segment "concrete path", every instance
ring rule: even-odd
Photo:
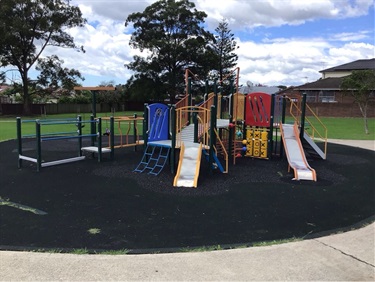
[[[375,281],[375,224],[373,223],[362,228],[340,234],[297,242],[271,246],[207,252],[145,255],[79,255],[0,251],[0,281],[49,281],[53,280],[76,281],[100,280],[135,281],[145,280],[164,281],[236,281],[263,280],[292,280],[296,281],[317,280],[348,280]],[[357,141],[353,142],[331,140],[340,144],[356,146],[374,150],[374,141]]]

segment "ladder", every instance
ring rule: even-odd
[[[138,165],[136,169],[132,171],[141,173],[147,171],[148,171],[148,174],[157,175],[161,172],[165,165],[170,151],[170,147],[159,146],[152,144],[148,144],[141,161]]]

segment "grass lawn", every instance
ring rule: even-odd
[[[375,140],[375,118],[369,118],[368,121],[369,134],[366,136],[364,129],[364,122],[363,118],[336,118],[326,117],[321,119],[328,132],[328,138],[333,139],[365,140]],[[16,137],[16,117],[0,117],[0,125],[1,129],[0,134],[0,141],[4,140],[15,139]],[[73,114],[63,114],[43,116],[22,117],[22,120],[34,119],[55,119],[74,118],[78,115],[71,113]],[[55,127],[53,132],[63,132],[76,130],[75,124],[65,125],[53,126]],[[35,134],[35,123],[27,123],[22,125],[22,134]],[[132,116],[136,113],[138,116],[142,116],[143,112],[132,112],[117,112],[115,116]],[[126,132],[128,130],[128,126],[126,123],[122,123],[120,127],[122,132]],[[110,117],[112,113],[98,113],[96,117]],[[89,120],[91,114],[87,113],[83,113],[81,116],[83,120]],[[103,129],[109,128],[109,121],[103,120]],[[140,135],[142,131],[142,123],[139,121],[138,129]],[[115,122],[115,134],[119,134],[118,124]],[[83,133],[88,133],[88,125]]]
[[[0,141],[13,139],[17,139],[16,126],[16,117],[12,116],[13,117],[0,117]],[[64,124],[49,126],[42,126],[42,133],[73,132],[77,130],[76,124]],[[73,113],[69,114],[62,114],[42,116],[22,117],[22,121],[41,119],[39,120],[54,119],[60,119],[75,118],[78,116]],[[35,123],[34,122],[30,123],[22,123],[22,135],[35,134]],[[114,117],[125,116],[132,116],[135,114],[142,116],[144,112],[130,112],[117,112]],[[127,132],[128,128],[128,122],[121,122],[120,128],[123,133]],[[81,113],[82,120],[86,120],[86,121],[90,119],[90,113]],[[98,113],[97,116],[98,117],[106,118],[111,116],[111,113]],[[110,127],[109,121],[103,120],[102,122],[103,126],[103,130]],[[83,134],[88,134],[90,130],[88,129],[90,128],[87,123],[83,130]],[[137,128],[140,134],[142,134],[142,124],[139,120]],[[115,134],[119,134],[119,127],[118,123],[115,123]]]

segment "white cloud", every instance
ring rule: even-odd
[[[224,18],[228,19],[233,29],[252,29],[259,26],[272,27],[286,25],[299,25],[308,21],[312,21],[318,19],[332,19],[354,17],[365,15],[373,4],[372,0],[358,0],[354,2],[349,0],[311,0],[307,1],[295,0],[254,0],[250,1],[244,0],[234,0],[220,1],[220,3],[216,0],[195,0],[197,8],[206,12],[208,16],[207,22],[211,28],[217,27],[217,22]]]
[[[238,65],[241,69],[240,80],[243,84],[249,80],[255,83],[260,83],[270,85],[296,85],[315,80],[320,77],[319,71],[325,68],[349,62],[354,60],[374,57],[374,44],[361,42],[373,35],[373,31],[364,30],[333,33],[328,27],[324,32],[331,31],[327,36],[319,33],[309,38],[308,31],[304,37],[283,35],[275,38],[269,37],[266,32],[262,35],[257,34],[258,41],[237,38],[239,49],[235,52],[239,55]],[[78,69],[84,76],[92,76],[111,78],[121,83],[126,83],[132,74],[124,65],[131,62],[134,55],[141,55],[140,50],[132,49],[129,45],[131,27],[125,27],[124,23],[126,18],[130,13],[143,10],[154,1],[148,0],[113,1],[109,0],[74,0],[72,4],[78,4],[83,14],[88,21],[84,28],[74,28],[69,31],[74,38],[77,45],[83,45],[86,50],[85,54],[68,49],[54,48],[47,48],[43,55],[56,54],[65,61],[65,67]],[[260,26],[267,26],[296,25],[322,18],[331,19],[360,16],[367,13],[373,1],[365,0],[313,0],[309,1],[291,0],[256,0],[252,1],[234,0],[219,1],[215,0],[195,0],[198,10],[204,10],[208,15],[208,22],[213,29],[222,18],[229,18],[231,31],[236,34],[240,28],[244,32]]]

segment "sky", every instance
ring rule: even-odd
[[[283,85],[296,86],[309,82],[315,81],[321,77],[321,70],[360,59],[375,58],[374,13],[374,0],[368,0],[193,0],[197,9],[206,13],[205,28],[213,33],[221,20],[226,19],[239,47],[236,51],[238,58],[237,65],[240,69],[240,85],[249,82],[271,86]],[[43,52],[44,57],[56,53],[64,62],[64,66],[79,70],[86,79],[80,82],[84,86],[96,86],[104,82],[113,81],[117,84],[125,84],[133,73],[123,65],[130,63],[135,55],[141,55],[140,51],[129,46],[132,27],[124,25],[127,16],[134,12],[142,12],[149,5],[157,1],[151,0],[71,0],[71,4],[79,6],[88,23],[82,28],[74,28],[68,31],[74,37],[76,45],[83,45],[87,53],[80,53],[73,50],[50,47]],[[32,71],[30,76],[36,76],[36,72]]]

